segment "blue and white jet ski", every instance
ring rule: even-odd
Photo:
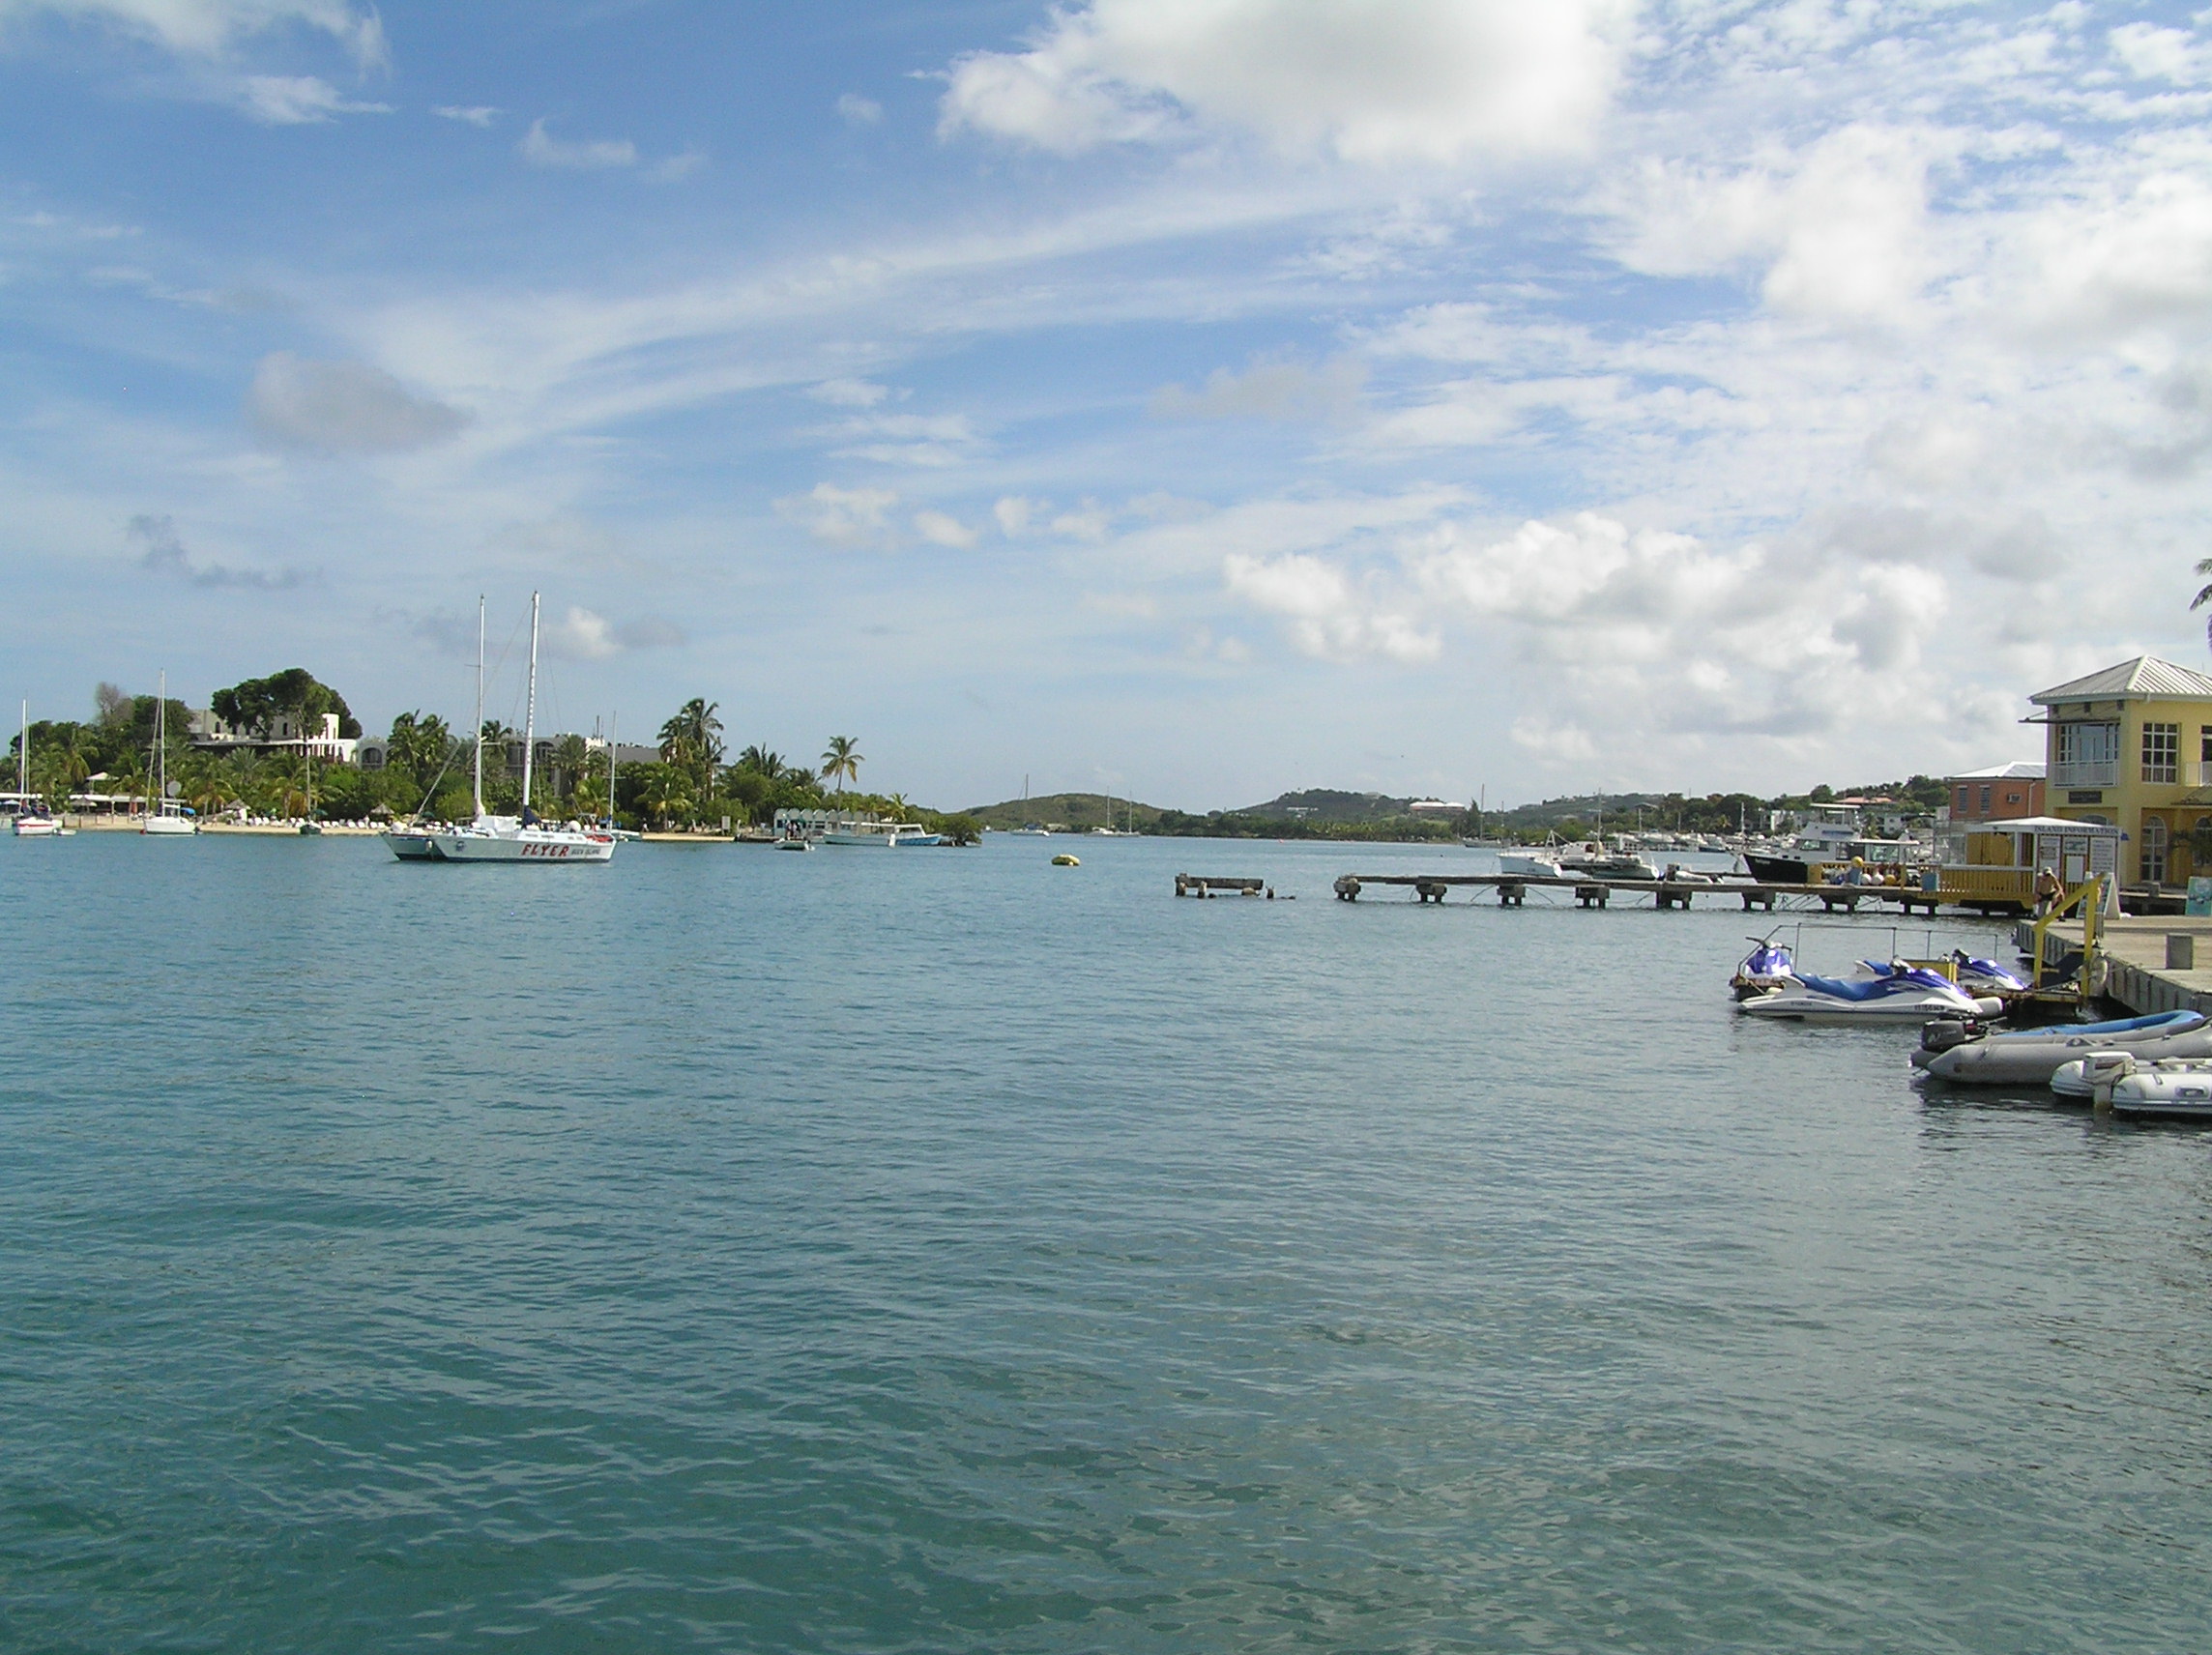
[[[1768,938],[1751,938],[1755,947],[1739,964],[1731,980],[1732,994],[1740,1002],[1773,990],[1795,978],[1792,955],[1789,947]]]
[[[1916,967],[1869,968],[1877,973],[1845,979],[1794,973],[1775,987],[1741,1000],[1738,1009],[1744,1013],[1764,1018],[1848,1022],[1893,1022],[1980,1019],[2002,1014],[2002,1002],[1994,998],[1976,999],[1935,972]]]

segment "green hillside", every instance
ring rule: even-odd
[[[1160,807],[1087,793],[1062,793],[971,807],[965,812],[992,830],[1004,830],[1033,824],[1079,830],[1107,826],[1143,831],[1155,828],[1162,814]]]

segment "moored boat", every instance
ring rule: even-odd
[[[2127,1019],[1985,1032],[1955,1023],[1937,1022],[1923,1031],[1922,1046],[1911,1055],[1912,1065],[1936,1078],[1959,1085],[2047,1085],[2062,1065],[2104,1052],[2123,1053],[2146,1062],[2160,1059],[2212,1059],[2212,1023],[2199,1012],[2182,1010]]]
[[[2064,1065],[2051,1077],[2052,1092],[2071,1101],[2095,1101],[2108,1105],[2115,1115],[2212,1119],[2212,1060],[2142,1059],[2121,1051],[2101,1051]]]

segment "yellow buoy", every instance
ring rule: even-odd
[[[1073,855],[1064,853],[1054,856],[1051,860],[1053,866],[1075,867],[1080,866],[1080,859]]]

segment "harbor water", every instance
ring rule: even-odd
[[[1454,900],[1327,899],[1337,873],[1487,868],[1479,853],[1338,845],[995,838],[978,851],[814,853],[627,845],[608,868],[403,866],[372,840],[0,840],[0,1648],[37,1650],[2140,1650],[2204,1647],[2212,1563],[2212,1136],[2054,1111],[2042,1096],[1924,1095],[1907,1083],[1908,1031],[1757,1025],[1732,1011],[1724,982],[1765,915]],[[1893,918],[1806,922],[1801,953],[1818,970],[1891,949]],[[1176,872],[1262,875],[1295,901],[1174,899]],[[2001,948],[1997,925],[1914,922],[1896,943]]]

